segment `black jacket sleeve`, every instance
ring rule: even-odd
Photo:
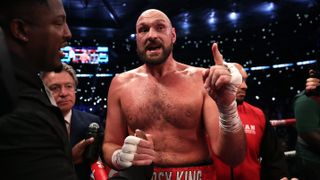
[[[284,177],[289,177],[288,169],[287,164],[285,158],[284,152],[277,135],[274,129],[268,120],[266,120],[266,126],[265,130],[261,144],[260,151],[260,157],[262,158],[261,165],[261,180],[278,180]]]

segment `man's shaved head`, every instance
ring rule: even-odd
[[[149,9],[147,10],[143,12],[142,12],[137,21],[136,26],[142,19],[147,18],[151,18],[158,17],[164,19],[167,23],[168,21],[170,25],[172,28],[172,24],[170,20],[166,14],[159,10],[155,9]]]

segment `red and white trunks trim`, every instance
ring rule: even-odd
[[[214,180],[216,179],[216,175],[214,170],[214,166],[212,164],[210,165],[197,166],[185,167],[169,167],[171,168],[163,167],[154,167],[154,170],[152,180]]]

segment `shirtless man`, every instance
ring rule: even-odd
[[[216,65],[208,69],[194,67],[177,62],[173,57],[172,51],[176,38],[176,33],[169,19],[162,11],[151,9],[142,13],[136,22],[136,30],[137,54],[146,63],[135,69],[116,76],[111,83],[108,95],[108,109],[103,149],[105,161],[113,168],[120,170],[133,166],[150,165],[152,162],[155,166],[155,174],[153,179],[161,179],[161,172],[165,173],[173,179],[179,176],[183,176],[184,171],[176,167],[192,166],[192,170],[203,165],[210,169],[212,162],[209,151],[210,148],[226,163],[232,166],[239,164],[243,159],[245,152],[245,135],[236,110],[235,95],[237,88],[241,83],[241,76],[234,66],[223,64],[223,58],[218,49],[217,44],[213,44],[212,51]],[[211,179],[215,176],[204,169],[198,168],[202,179]],[[133,136],[138,128],[148,134],[146,140]],[[164,167],[175,167],[169,169]]]

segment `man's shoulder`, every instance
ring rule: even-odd
[[[141,69],[141,67],[139,67],[128,71],[117,74],[115,74],[114,79],[116,81],[121,83],[122,82],[126,82],[131,79],[137,77],[146,75],[146,73],[144,73]]]
[[[300,93],[295,96],[295,102],[299,102],[312,100],[303,92]]]
[[[192,75],[198,74],[202,75],[202,73],[205,69],[206,68],[192,66],[190,65],[179,63],[178,66],[180,67],[177,69],[185,74]]]

